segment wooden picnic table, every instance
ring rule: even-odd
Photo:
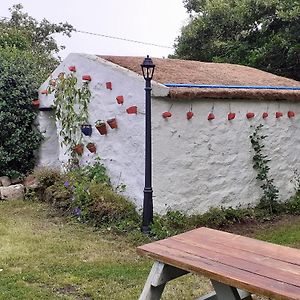
[[[152,258],[155,262],[149,275],[139,300],[153,300],[160,299],[165,285],[169,281],[190,272],[208,277],[212,282],[215,292],[198,299],[202,300],[207,299],[226,300],[251,299],[252,293],[280,300],[291,299],[300,299],[300,250],[257,240],[225,232],[202,227],[194,230],[159,241],[154,242],[138,247],[137,252],[142,255]]]

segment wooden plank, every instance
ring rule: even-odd
[[[240,249],[232,248],[230,244],[224,244],[220,245],[220,244],[213,241],[207,240],[205,236],[201,239],[197,239],[190,237],[185,237],[183,238],[179,236],[175,236],[169,239],[171,240],[180,241],[184,243],[188,246],[194,246],[219,253],[227,254],[230,256],[251,262],[252,263],[257,263],[263,266],[268,267],[275,267],[283,271],[287,274],[292,273],[290,274],[300,275],[300,266],[296,264],[275,259],[276,258],[269,257],[255,253]],[[195,248],[195,251],[199,252],[199,249]]]
[[[183,241],[170,238],[169,240],[163,240],[157,242],[158,245],[162,245],[170,248],[170,252],[174,249],[181,251],[183,255],[189,254],[229,266],[233,267],[239,270],[243,270],[249,272],[282,282],[300,287],[300,275],[299,275],[281,270],[276,264],[276,260],[274,260],[274,266],[269,266],[249,260],[248,261],[249,257],[245,257],[245,259],[234,256],[234,251],[231,256],[225,252],[220,251],[216,251],[216,248],[207,249],[200,246],[195,246],[190,244]]]
[[[256,293],[276,299],[286,300],[291,299],[300,300],[300,288],[286,283],[281,282],[242,270],[240,270],[232,266],[228,266],[208,259],[174,249],[170,249],[170,247],[163,245],[161,245],[156,242],[138,247],[138,253],[145,255],[154,259],[197,274],[202,274],[217,281],[254,293]]]
[[[288,262],[296,265],[300,265],[300,250],[292,248],[261,241],[246,237],[203,227],[178,235],[178,237],[183,236],[187,239],[189,237],[199,242],[203,241],[204,237],[206,241],[213,241],[218,244],[223,245],[230,245],[230,247],[262,255],[286,262]]]

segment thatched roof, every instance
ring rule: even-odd
[[[153,61],[156,66],[153,80],[162,84],[171,83],[222,85],[255,86],[273,86],[300,87],[300,82],[290,79],[278,76],[249,67],[238,65],[222,63],[208,63],[196,61],[173,59],[169,59],[153,58]],[[175,98],[212,98],[235,99],[281,100],[293,100],[300,101],[300,91],[280,90],[239,89],[187,88],[170,88],[170,97]],[[140,65],[143,61],[143,57],[113,56],[99,56],[104,59],[140,74],[141,74],[141,69]]]

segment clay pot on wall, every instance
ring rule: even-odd
[[[277,119],[283,117],[283,113],[278,111],[278,112],[275,113],[275,115]]]
[[[228,120],[233,120],[235,118],[236,114],[231,112],[229,113],[228,114]]]
[[[193,118],[194,114],[192,111],[188,111],[186,114],[187,120],[189,120]]]
[[[81,125],[81,129],[82,133],[86,136],[91,136],[92,134],[92,126],[88,124],[83,124],[85,125]]]
[[[86,147],[87,147],[88,150],[92,153],[96,153],[96,147],[95,143],[89,142],[91,143],[88,143]]]
[[[107,121],[107,122],[111,129],[113,129],[118,128],[117,123],[117,122],[116,118],[112,118],[108,120]]]
[[[34,99],[36,100],[32,100],[32,105],[37,108],[40,106],[40,100],[38,99]]]
[[[214,119],[215,119],[215,115],[213,113],[209,113],[207,119],[210,121]]]
[[[295,112],[293,111],[288,111],[287,115],[289,117],[287,118],[291,118],[295,117]]]
[[[128,114],[137,114],[137,106],[131,106],[127,108],[126,111]]]
[[[168,111],[162,113],[162,117],[165,119],[172,117],[172,113]]]
[[[98,130],[101,135],[105,135],[107,134],[107,130],[106,123],[103,121],[97,121],[95,125],[96,129]]]
[[[263,112],[262,116],[264,120],[265,119],[268,118],[269,115],[268,112]]]
[[[76,144],[78,145],[74,146],[73,151],[79,155],[82,155],[84,150],[84,145],[82,144]]]
[[[247,119],[251,119],[255,117],[255,114],[252,112],[248,112],[246,115]]]

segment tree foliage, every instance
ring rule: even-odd
[[[22,5],[15,5],[11,10],[11,18],[0,21],[0,129],[0,175],[7,175],[15,177],[25,174],[34,167],[35,157],[34,153],[39,147],[41,139],[41,135],[33,125],[35,119],[38,111],[32,105],[32,100],[37,98],[37,91],[41,83],[47,78],[49,74],[58,63],[58,60],[52,56],[60,50],[52,36],[53,33],[63,33],[69,35],[73,29],[72,25],[64,24],[55,25],[50,23],[46,20],[42,20],[40,23],[22,11]]]
[[[189,23],[182,28],[181,34],[177,39],[175,46],[175,56],[181,58],[205,61],[234,63],[252,66],[280,75],[300,80],[300,2],[293,0],[184,0],[184,4],[191,17]]]

